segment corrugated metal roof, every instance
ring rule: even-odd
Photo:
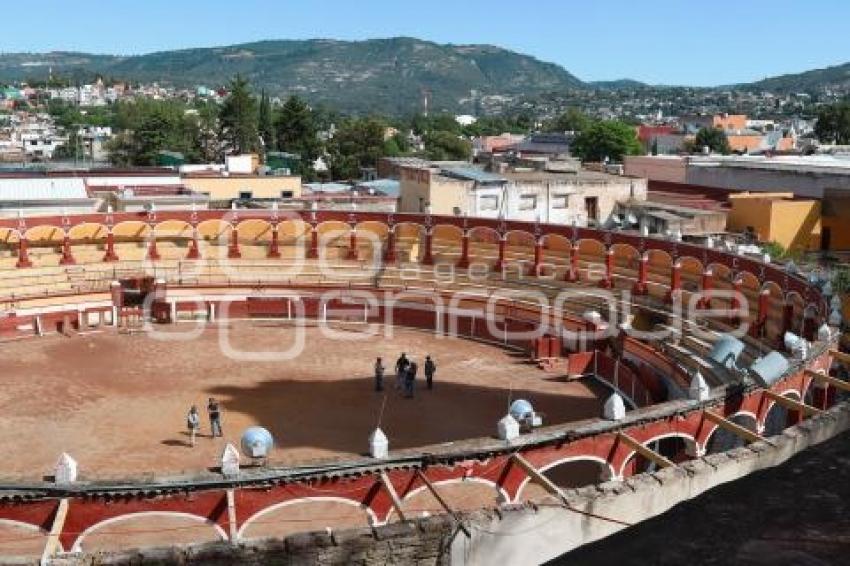
[[[81,178],[40,178],[36,179],[0,179],[0,201],[31,201],[54,200],[83,199],[89,198],[86,189],[85,181]]]
[[[500,175],[488,172],[481,169],[469,166],[471,167],[447,167],[442,169],[442,174],[452,177],[483,183],[491,183],[506,182],[506,179]]]
[[[357,184],[357,187],[375,190],[391,196],[399,196],[400,192],[400,181],[392,179],[377,179],[377,180],[361,182]]]

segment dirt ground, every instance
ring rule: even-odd
[[[277,443],[271,462],[293,466],[317,459],[363,454],[385,398],[385,408],[381,425],[389,437],[391,450],[495,434],[496,421],[505,414],[509,398],[526,398],[546,416],[546,425],[593,417],[601,413],[600,392],[583,384],[563,382],[527,363],[523,357],[490,345],[404,329],[379,327],[381,336],[370,336],[350,328],[339,332],[348,339],[327,336],[320,328],[297,329],[278,323],[247,322],[206,329],[190,340],[165,340],[144,334],[124,335],[112,331],[71,337],[54,336],[2,344],[0,363],[0,453],[7,454],[0,467],[2,477],[34,479],[51,474],[57,458],[63,450],[79,461],[81,479],[189,472],[217,465],[226,441],[238,444],[241,431],[254,424],[270,429]],[[421,365],[414,399],[405,399],[394,389],[393,364],[403,350]],[[223,408],[224,438],[211,439],[205,411],[206,399],[212,396],[220,400]],[[193,449],[185,429],[185,414],[192,403],[202,410],[202,435]],[[289,360],[248,359],[260,352],[290,350],[303,330],[303,353]],[[372,369],[376,356],[382,356],[388,370],[385,395],[373,391]],[[425,390],[421,367],[426,353],[433,356],[438,366],[434,391]],[[168,327],[162,339],[191,330],[187,324]],[[245,360],[223,354],[222,342],[244,353]]]

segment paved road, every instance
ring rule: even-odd
[[[560,566],[617,565],[676,565],[812,566],[850,564],[850,432],[800,454],[781,466],[751,475],[737,482],[725,485],[674,508],[666,514],[563,556],[550,564]]]

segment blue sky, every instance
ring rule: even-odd
[[[265,39],[299,39],[317,37],[353,39],[407,35],[444,43],[490,43],[513,49],[560,64],[583,80],[632,78],[652,83],[710,85],[756,80],[768,76],[850,62],[850,38],[846,29],[850,16],[850,3],[846,0],[708,0],[698,3],[691,0],[452,0],[407,1],[403,0],[205,0],[40,0],[36,2],[7,1],[0,10],[0,52],[67,50],[128,54],[189,47],[222,45]]]

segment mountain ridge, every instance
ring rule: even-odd
[[[430,110],[477,113],[506,100],[571,89],[610,90],[681,88],[685,87],[650,85],[630,78],[584,82],[559,65],[492,44],[442,44],[412,37],[401,36],[355,41],[328,38],[267,40],[213,47],[192,47],[132,55],[111,55],[59,50],[48,52],[0,53],[0,82],[45,78],[51,73],[81,81],[100,75],[133,82],[157,82],[179,87],[222,86],[237,73],[244,76],[258,88],[277,96],[300,95],[313,104],[323,104],[345,112],[403,114],[422,111],[427,93]],[[728,88],[744,90],[768,90],[784,93],[795,91],[808,92],[833,85],[850,87],[850,63],[802,72],[786,74],[749,83],[702,88]]]
[[[558,65],[493,45],[475,44],[442,44],[405,37],[358,41],[323,39],[299,40],[267,40],[226,46],[160,51],[142,55],[120,56],[67,52],[0,54],[0,81],[24,80],[28,78],[46,78],[50,70],[55,74],[74,77],[101,75],[129,81],[166,83],[182,87],[223,85],[235,74],[243,75],[257,87],[276,95],[299,94],[314,103],[325,103],[343,111],[404,113],[419,110],[425,92],[429,93],[433,110],[471,111],[487,97],[509,97],[570,88],[584,88],[584,83]]]

